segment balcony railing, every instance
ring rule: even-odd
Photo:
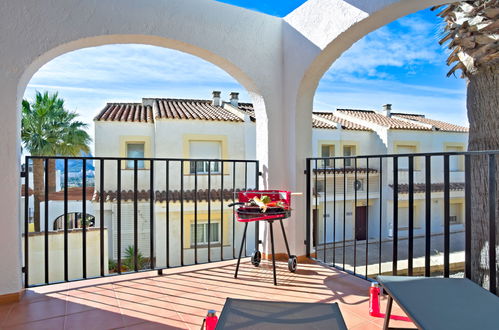
[[[27,156],[25,162],[30,170],[23,172],[23,227],[24,271],[26,287],[147,270],[156,270],[160,273],[167,268],[232,259],[236,256],[236,246],[240,240],[243,228],[235,220],[232,208],[226,206],[234,200],[236,191],[258,189],[259,163],[253,160],[188,159],[92,157],[43,157]],[[246,241],[246,254],[254,248],[258,234],[256,226],[250,230],[255,239]],[[60,178],[50,178],[52,172]]]
[[[465,276],[483,284],[497,294],[497,275],[499,264],[497,260],[498,241],[497,224],[497,157],[499,151],[467,152],[369,155],[345,157],[307,158],[307,255],[359,277],[370,280],[379,274],[435,276]],[[483,278],[474,278],[478,267],[481,271]],[[481,231],[483,244],[478,244]]]

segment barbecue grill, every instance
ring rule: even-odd
[[[237,221],[245,223],[244,231],[241,243],[238,260],[234,277],[237,278],[241,257],[246,238],[248,223],[256,221],[266,221],[269,225],[271,242],[272,258],[274,285],[277,285],[275,262],[274,241],[273,227],[274,221],[279,221],[282,231],[288,255],[288,267],[289,271],[295,273],[297,266],[297,259],[295,255],[291,255],[284,227],[282,220],[289,218],[291,215],[291,192],[278,190],[260,190],[258,191],[246,191],[238,192],[238,202],[230,204],[229,206],[239,206],[235,211]],[[261,253],[258,249],[260,244],[258,244],[251,256],[251,263],[256,267],[260,266],[261,258]],[[255,205],[254,201],[255,197],[261,200],[266,199],[266,208],[262,208],[262,205]]]

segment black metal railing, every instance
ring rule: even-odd
[[[308,158],[306,167],[307,185],[307,255],[325,263],[367,280],[372,280],[379,274],[457,277],[464,276],[481,283],[493,293],[498,293],[497,280],[499,264],[497,258],[498,243],[497,218],[498,206],[497,195],[498,165],[496,159],[499,151],[453,152],[373,155],[323,158]]]
[[[253,160],[192,159],[92,157],[48,157],[26,156],[23,177],[24,214],[23,218],[24,278],[26,287],[155,269],[161,274],[163,269],[232,259],[236,257],[235,245],[239,243],[243,228],[235,220],[233,208],[226,205],[235,201],[237,191],[258,189],[259,179],[259,162]],[[258,241],[258,226],[250,230],[256,239],[246,241],[246,257]]]

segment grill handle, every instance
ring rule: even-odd
[[[233,202],[235,203],[228,204],[227,207],[231,207],[239,205],[245,205],[245,203],[243,202]]]

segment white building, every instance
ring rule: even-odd
[[[423,115],[398,113],[392,112],[391,105],[386,104],[382,111],[366,110],[339,109],[333,113],[314,113],[313,144],[314,156],[324,157],[359,155],[407,154],[437,152],[454,152],[467,150],[468,128],[427,118]],[[318,206],[314,220],[318,225],[319,242],[323,242],[323,219],[329,222],[333,221],[335,209],[338,222],[336,233],[336,241],[343,240],[342,217],[346,217],[347,226],[345,240],[385,239],[393,236],[393,159],[385,159],[380,163],[379,158],[371,158],[368,165],[365,159],[359,159],[357,163],[358,170],[357,184],[353,174],[353,160],[337,160],[335,166],[342,169],[345,165],[347,170],[345,211],[343,205],[343,173],[336,173],[336,206],[333,200],[333,164],[317,164],[318,171]],[[450,216],[452,231],[462,231],[464,219],[464,156],[450,156],[449,162],[450,178]],[[431,220],[431,234],[443,233],[443,204],[444,170],[443,157],[432,157],[431,164]],[[414,236],[425,234],[425,157],[414,157]],[[408,188],[409,157],[398,157],[398,225],[399,237],[407,236],[409,219]],[[326,242],[333,242],[332,226],[328,226]],[[369,172],[369,201],[366,200],[366,172]],[[384,173],[380,188],[379,183],[380,164]],[[354,206],[356,189],[358,203]],[[380,216],[382,223],[380,236],[379,229]],[[326,192],[324,195],[324,180],[326,180]],[[380,193],[383,197],[381,204],[379,199]],[[322,127],[314,123],[321,121]]]
[[[96,157],[166,158],[255,159],[255,114],[251,103],[239,103],[237,93],[232,93],[229,103],[221,101],[219,92],[214,92],[212,100],[143,99],[142,103],[109,103],[95,119]],[[407,154],[446,151],[465,151],[468,137],[467,128],[426,118],[423,114],[392,113],[391,105],[385,105],[383,111],[340,109],[334,112],[314,112],[312,116],[313,134],[311,147],[314,157],[326,157],[400,153]],[[381,238],[386,239],[393,235],[393,184],[391,175],[383,175],[380,188],[380,158],[373,158],[367,163],[366,159],[353,160],[317,161],[312,179],[316,185],[316,209],[313,216],[319,242],[323,242],[323,220],[338,218],[335,241],[375,239],[380,237],[379,220],[382,216]],[[190,191],[194,188],[196,176],[198,189],[207,189],[208,170],[212,173],[211,186],[214,192],[221,186],[220,162],[197,162],[197,172],[194,165],[185,163],[183,168],[173,160],[169,165],[168,181],[171,200],[169,204],[170,264],[178,264],[180,260],[180,208],[179,196],[174,194],[182,185],[185,192],[183,207],[184,259],[193,262],[194,202]],[[150,247],[150,165],[148,160],[137,161],[137,186],[140,191],[138,207],[139,249],[147,257]],[[158,161],[154,164],[155,218],[155,247],[158,264],[165,264],[166,202],[166,165]],[[127,246],[133,245],[133,161],[121,161],[121,184],[122,256]],[[117,162],[105,161],[105,222],[109,228],[110,256],[117,257]],[[220,208],[224,203],[212,197],[210,221],[214,232],[212,254],[213,258],[220,258],[220,234],[224,232],[224,256],[232,255],[234,247],[229,239],[232,233],[232,210]],[[464,208],[463,203],[464,161],[461,156],[450,157],[451,183],[451,213],[452,229],[458,231],[463,229]],[[432,233],[443,232],[443,160],[433,159],[432,164]],[[414,209],[415,235],[424,233],[424,157],[414,157],[415,204]],[[407,179],[408,157],[399,157],[399,237],[406,235],[408,224]],[[206,258],[208,203],[204,200],[197,203],[198,231],[198,259]],[[99,215],[99,162],[96,166],[96,185],[95,214]],[[383,173],[393,173],[393,165],[391,160],[382,160]],[[226,184],[234,179],[232,170],[225,167],[223,177]],[[333,227],[327,226],[326,242],[333,241]],[[236,186],[243,188],[243,175],[235,174]],[[255,186],[251,179],[245,185],[250,188]],[[241,235],[236,226],[237,246]],[[343,218],[345,218],[345,237],[343,237]],[[183,183],[179,181],[183,172]]]
[[[137,187],[139,191],[137,210],[138,249],[144,257],[149,257],[151,245],[151,212],[150,193],[151,177],[153,171],[154,212],[154,246],[157,265],[181,265],[181,249],[185,263],[193,263],[196,245],[199,263],[208,258],[208,231],[212,237],[210,255],[215,260],[219,259],[222,248],[225,259],[233,257],[235,247],[231,236],[235,229],[237,238],[235,242],[239,242],[243,226],[234,222],[232,208],[226,208],[234,196],[230,189],[255,188],[257,167],[252,163],[246,164],[215,161],[155,161],[152,172],[149,160],[139,160],[137,164]],[[138,104],[118,103],[108,104],[95,119],[95,156],[112,157],[185,159],[252,160],[256,158],[255,127],[249,116],[237,108],[237,93],[232,94],[232,104],[220,101],[220,92],[214,92],[213,100],[153,99],[145,99]],[[134,160],[122,161],[104,161],[104,189],[100,188],[101,163],[96,161],[96,191],[94,207],[99,224],[101,190],[104,192],[104,224],[109,228],[110,256],[118,258],[118,221],[121,226],[121,257],[125,255],[126,249],[134,244]],[[167,241],[165,236],[168,229],[169,236],[169,256],[165,253]],[[121,189],[118,189],[118,166],[121,166]],[[196,187],[199,192],[196,204],[194,192]],[[180,189],[184,192],[183,204],[180,200]],[[193,234],[195,221],[198,225],[197,234]],[[223,187],[224,201],[219,199]],[[250,238],[254,231],[253,225],[249,231]],[[117,190],[121,191],[119,206]]]

